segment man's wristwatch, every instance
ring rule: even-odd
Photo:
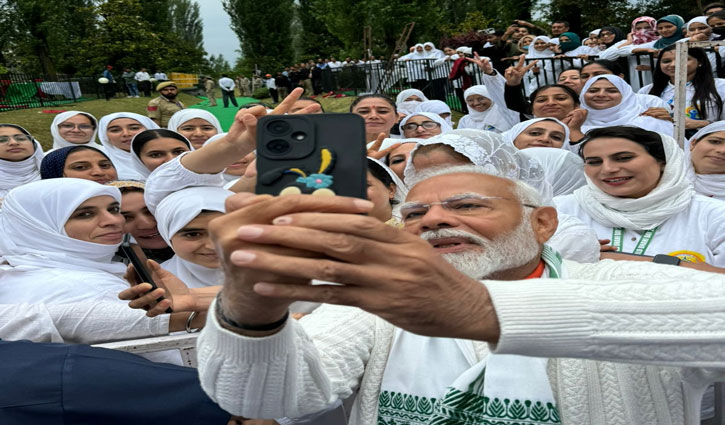
[[[655,263],[672,265],[677,266],[679,266],[681,262],[681,259],[677,257],[663,254],[658,254],[654,256],[653,261]]]

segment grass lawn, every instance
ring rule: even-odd
[[[103,99],[67,104],[61,106],[0,112],[0,122],[16,124],[26,128],[41,144],[45,150],[50,149],[52,145],[52,137],[50,131],[50,126],[57,113],[72,110],[78,110],[90,113],[99,119],[105,115],[116,112],[131,112],[146,115],[146,106],[150,98],[140,98],[115,98],[109,101]],[[227,109],[223,108],[222,99],[217,99],[218,106],[209,108],[207,99],[203,97],[195,97],[181,92],[177,98],[188,107],[202,108],[209,111],[219,118],[222,126],[226,130],[231,125],[235,112],[233,106]],[[338,98],[318,98],[326,112],[347,112],[355,96]],[[255,101],[255,99],[239,97],[237,101],[240,105]],[[461,113],[453,112],[453,121],[457,122],[461,117]],[[268,104],[272,104],[271,98],[260,100]]]

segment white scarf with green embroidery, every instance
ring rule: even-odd
[[[378,410],[378,425],[536,425],[561,423],[546,371],[547,359],[511,355],[489,354],[485,359],[478,361],[471,341],[446,338],[435,338],[420,336],[397,328],[382,381]],[[562,257],[553,249],[545,245],[541,255],[546,265],[542,278],[562,278]]]

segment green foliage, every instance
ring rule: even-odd
[[[464,20],[457,23],[450,23],[442,25],[441,29],[444,34],[457,35],[469,33],[478,30],[490,27],[494,19],[486,18],[481,11],[467,12]]]
[[[255,90],[252,97],[256,98],[257,99],[264,99],[270,97],[269,91],[266,87],[262,87]]]
[[[224,0],[223,4],[225,9],[230,16],[233,29],[239,38],[244,56],[237,65],[240,71],[250,71],[256,66],[265,71],[273,71],[279,69],[292,62],[293,58],[291,27],[293,15],[293,0],[266,0],[262,3],[256,0]]]
[[[217,56],[212,55],[209,57],[209,61],[207,73],[211,74],[216,77],[221,77],[222,74],[227,74],[231,73],[231,67],[229,62],[220,54]]]

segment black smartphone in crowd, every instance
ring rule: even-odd
[[[142,248],[137,244],[132,244],[130,238],[130,234],[126,234],[120,247],[121,255],[130,261],[134,268],[138,279],[141,282],[149,283],[152,287],[151,291],[152,291],[158,288],[153,279],[151,273],[147,267],[147,258],[143,252]],[[165,297],[161,297],[157,299],[157,302],[162,301]],[[171,313],[173,309],[169,308],[166,312]]]
[[[358,115],[350,113],[326,113],[322,114],[290,115],[270,115],[260,118],[257,127],[257,176],[256,193],[276,195],[293,194],[336,195],[367,199],[366,175],[367,171],[365,127],[364,120]]]

